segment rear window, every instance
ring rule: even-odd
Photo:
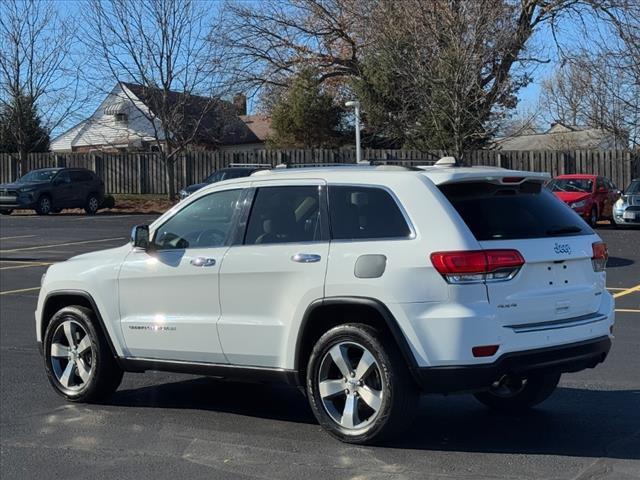
[[[592,192],[593,188],[593,181],[589,179],[579,178],[557,178],[550,181],[546,186],[553,192],[576,192],[581,193]]]
[[[496,185],[488,182],[472,182],[441,185],[440,189],[456,209],[478,241],[492,240],[540,238],[558,236],[588,235],[593,233],[590,227],[576,214],[539,183],[535,182],[525,182],[521,185],[511,186]]]

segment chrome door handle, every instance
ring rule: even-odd
[[[294,255],[291,258],[292,261],[300,263],[313,263],[318,262],[321,260],[321,256],[316,254],[299,253]]]
[[[216,264],[216,260],[214,258],[198,257],[197,257],[190,260],[190,264],[197,267],[208,267],[213,266]]]

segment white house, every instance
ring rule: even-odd
[[[106,97],[92,115],[52,140],[50,146],[51,151],[56,153],[101,151],[108,152],[150,151],[157,150],[156,135],[161,142],[164,138],[162,129],[146,99],[161,91],[154,89],[148,89],[136,84],[118,83]],[[203,116],[197,102],[208,102],[212,99],[201,97],[190,97],[194,100],[186,109],[185,116],[199,117],[199,130],[192,147],[203,149],[251,149],[264,148],[264,144],[271,131],[269,118],[261,115],[246,115],[246,98],[242,95],[236,95],[233,103],[221,101],[233,115],[226,115],[221,126],[221,117],[215,113],[207,111]],[[170,95],[177,101],[183,95],[172,91]],[[186,118],[185,125],[189,124]]]

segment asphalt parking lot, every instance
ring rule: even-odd
[[[598,231],[609,245],[608,286],[617,297],[616,341],[608,360],[596,369],[562,377],[561,386],[547,402],[526,416],[498,415],[487,410],[469,396],[429,396],[422,398],[422,412],[407,435],[386,447],[363,447],[344,445],[331,438],[316,424],[303,396],[294,388],[264,384],[238,383],[193,376],[163,373],[126,374],[118,392],[105,405],[68,404],[50,389],[35,342],[34,315],[41,275],[49,265],[78,254],[126,243],[132,224],[151,222],[151,216],[64,215],[47,217],[27,216],[0,217],[0,475],[3,480],[28,478],[105,479],[139,478],[278,479],[623,479],[640,478],[640,230],[614,230],[605,225]]]

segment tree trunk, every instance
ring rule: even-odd
[[[27,163],[28,155],[28,151],[24,148],[20,148],[18,154],[18,161],[17,166],[18,174],[17,178],[21,177],[22,176],[26,173],[24,170]]]
[[[176,197],[175,186],[175,159],[171,158],[165,162],[167,178],[167,184],[168,197],[170,201],[175,201]]]

